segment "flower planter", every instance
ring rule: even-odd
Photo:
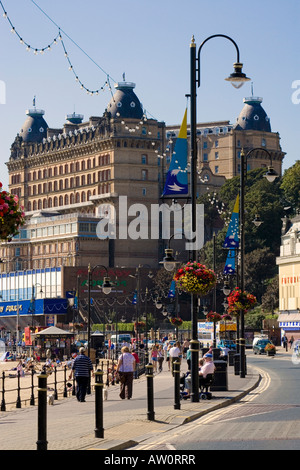
[[[210,290],[215,286],[217,279],[216,274],[212,270],[207,268],[206,266],[196,262],[189,262],[179,269],[175,274],[174,279],[176,283],[176,287],[184,292],[198,295],[203,296],[207,295]]]

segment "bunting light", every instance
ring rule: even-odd
[[[43,47],[34,47],[29,44],[22,36],[17,30],[7,12],[3,4],[2,0],[0,0],[0,5],[3,11],[3,17],[8,21],[11,28],[11,32],[17,36],[19,40],[20,44],[25,46],[27,52],[33,51],[34,55],[44,54],[44,52],[51,51],[53,45],[57,45],[60,40],[66,59],[67,59],[69,66],[69,70],[73,72],[76,81],[79,85],[81,89],[91,96],[98,95],[100,91],[105,91],[106,87],[112,93],[112,88],[110,84],[110,75],[105,72],[88,54],[84,52],[82,48],[65,33],[66,37],[68,37],[84,54],[88,56],[91,61],[100,68],[102,72],[106,74],[106,80],[102,86],[96,89],[91,90],[91,89],[86,87],[75,71],[73,64],[72,64],[68,54],[63,40],[61,28],[34,2],[33,3],[47,16],[50,21],[55,24],[58,29],[58,32],[55,38],[47,45]]]

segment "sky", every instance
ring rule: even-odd
[[[243,70],[252,81],[254,95],[264,98],[262,105],[270,119],[272,131],[280,133],[282,150],[286,153],[282,170],[289,168],[300,158],[298,145],[300,106],[300,26],[300,0],[254,0],[247,2],[232,0],[116,0],[112,1],[91,0],[1,0],[4,8],[15,29],[23,40],[34,48],[41,49],[52,43],[60,30],[69,59],[81,82],[90,90],[101,89],[107,80],[112,88],[115,82],[122,81],[124,72],[126,80],[136,84],[135,92],[149,116],[170,125],[181,123],[187,102],[186,94],[190,93],[190,43],[193,35],[198,48],[207,37],[216,34],[227,34],[238,44]],[[43,54],[28,52],[12,29],[0,6],[0,180],[7,190],[8,174],[6,163],[9,159],[11,145],[26,119],[26,110],[31,107],[36,96],[36,107],[45,110],[44,117],[49,127],[62,128],[66,115],[75,112],[83,115],[86,121],[91,116],[102,116],[111,98],[111,92],[108,86],[92,97],[80,88],[65,56],[61,41]],[[233,64],[236,60],[236,51],[231,42],[223,38],[214,38],[207,42],[202,49],[200,58],[201,84],[197,91],[197,122],[227,120],[234,124],[243,106],[243,98],[251,95],[251,81],[238,90],[224,80],[233,70]]]

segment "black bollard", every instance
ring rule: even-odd
[[[21,408],[21,404],[20,391],[20,372],[18,369],[17,373],[18,383],[17,391],[17,395],[16,408]]]
[[[150,363],[146,365],[146,369],[147,387],[147,403],[148,409],[147,414],[148,420],[152,420],[151,421],[155,419],[154,404],[154,400],[153,379],[153,365]]]
[[[103,438],[104,436],[103,419],[103,371],[99,369],[95,372],[95,421],[96,425],[95,430],[95,437],[98,438]]]
[[[31,390],[30,405],[33,406],[35,405],[34,388],[34,371],[32,368],[31,373]]]
[[[64,398],[68,397],[67,388],[67,379],[66,375],[67,371],[66,364],[64,367],[64,388],[63,397],[66,397]]]
[[[2,396],[1,407],[1,411],[6,411],[5,394],[5,373],[3,370],[2,375]]]
[[[181,409],[180,400],[180,361],[176,360],[178,361],[173,362],[173,366],[174,386],[174,398],[175,400],[174,405],[174,409]]]
[[[47,438],[47,375],[44,370],[38,377],[38,431],[37,450],[47,450],[47,443],[48,445]]]
[[[57,382],[57,368],[55,365],[54,370],[54,399],[57,400],[58,400]]]

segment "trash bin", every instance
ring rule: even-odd
[[[202,353],[202,357],[206,354],[209,349],[210,348],[202,347],[201,349]]]
[[[228,365],[230,366],[234,366],[234,357],[236,353],[234,350],[230,350],[229,352],[228,350]]]
[[[235,354],[234,357],[234,375],[240,375],[240,354]],[[245,356],[245,374],[247,374],[247,370],[246,355]]]
[[[214,381],[210,388],[211,391],[227,391],[228,389],[228,385],[227,366],[227,362],[226,362],[222,360],[217,360],[213,362],[216,368],[216,369],[214,373]]]
[[[213,361],[219,360],[220,355],[222,351],[221,350],[220,348],[213,348],[212,353],[213,351]]]

